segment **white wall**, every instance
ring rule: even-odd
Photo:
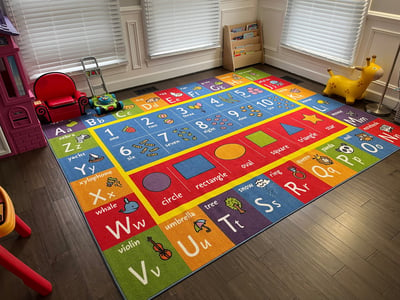
[[[103,70],[107,86],[112,91],[120,90],[154,82],[212,68],[222,66],[222,47],[216,49],[151,60],[146,56],[145,41],[145,35],[142,24],[142,12],[139,0],[120,0],[121,8],[121,18],[126,44],[128,63],[120,67]],[[263,24],[265,56],[266,63],[325,84],[329,77],[326,68],[331,67],[335,73],[355,78],[359,75],[359,71],[352,71],[348,68],[323,60],[280,47],[280,40],[283,21],[285,15],[287,0],[221,0],[221,47],[223,42],[222,35],[222,26],[253,21],[258,18]],[[355,63],[357,65],[364,65],[366,56],[377,55],[377,62],[385,70],[385,75],[379,80],[372,83],[369,88],[367,98],[371,100],[380,101],[400,38],[400,29],[399,0],[371,0],[370,9],[363,30],[362,37]],[[399,57],[391,79],[384,103],[389,106],[394,107],[398,101],[399,93],[395,90],[399,77],[400,61]],[[86,90],[87,85],[83,75],[74,76],[79,88]]]
[[[370,10],[374,11],[400,15],[400,4],[398,0],[371,0]]]
[[[320,59],[316,58],[285,48],[280,47],[280,41],[283,22],[286,10],[287,0],[259,0],[259,19],[263,22],[265,55],[265,62],[276,67],[298,74],[324,84],[328,81],[329,76],[326,70],[328,67],[332,68],[335,74],[340,74],[352,78],[357,78],[360,72]],[[371,100],[378,101],[380,100],[389,75],[397,48],[400,42],[400,29],[399,0],[372,0],[366,21],[363,27],[362,36],[355,61],[355,65],[365,65],[365,58],[373,55],[377,55],[377,64],[381,66],[385,71],[385,75],[380,79],[370,84],[366,98]],[[393,108],[399,100],[399,93],[395,90],[399,79],[400,57],[397,62],[391,78],[389,87],[384,98],[384,104]]]
[[[216,49],[200,51],[192,53],[150,60],[147,56],[145,45],[145,34],[143,30],[142,19],[142,11],[139,0],[120,0],[121,10],[121,21],[123,28],[126,44],[128,63],[124,66],[113,68],[103,70],[103,75],[109,90],[114,91],[133,87],[200,71],[217,67],[222,65],[222,47]],[[222,32],[223,25],[250,22],[256,20],[258,4],[258,0],[221,0],[221,46],[223,41]],[[74,78],[78,87],[84,90],[88,89],[83,75],[76,75]]]

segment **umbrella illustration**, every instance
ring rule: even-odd
[[[204,229],[203,228],[207,229],[206,230],[206,232],[210,232],[212,230],[207,226],[205,225],[206,221],[206,220],[203,219],[199,219],[194,222],[194,228],[196,232],[198,232]]]

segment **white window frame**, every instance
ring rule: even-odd
[[[361,31],[364,24],[368,8],[368,0],[288,0],[281,42],[281,46],[305,54],[331,61],[342,65],[349,66],[353,65],[361,34]]]
[[[220,34],[221,30],[220,19],[220,11],[219,0],[198,0],[194,1],[182,0],[174,0],[170,1],[162,0],[142,0],[142,7],[148,57],[152,59],[203,50],[220,47]]]
[[[20,49],[20,53],[23,60],[25,69],[28,74],[29,79],[33,80],[45,73],[58,71],[71,74],[82,70],[80,59],[87,56],[93,56],[97,58],[100,66],[111,66],[126,63],[125,51],[125,44],[122,31],[120,13],[119,0],[45,0],[39,1],[33,0],[3,0],[4,5],[7,15],[18,31],[20,35],[14,38]]]

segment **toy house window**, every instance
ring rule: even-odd
[[[87,56],[95,56],[101,66],[114,65],[126,62],[125,53],[125,46],[121,26],[119,0],[90,0],[48,1],[16,0],[3,0],[4,5],[8,16],[20,34],[14,38],[20,49],[21,56],[23,57],[24,66],[31,81],[44,73],[55,71],[68,73],[82,70],[80,59]]]
[[[26,95],[26,94],[21,77],[16,61],[14,56],[8,56],[7,59],[8,63],[10,67],[10,70],[14,80],[14,83],[18,92],[19,97],[20,96],[22,96]]]
[[[8,97],[11,98],[16,97],[16,91],[12,82],[12,79],[11,79],[9,70],[8,70],[4,61],[4,58],[1,58],[0,61],[0,72],[2,80],[2,81],[7,92]]]
[[[1,77],[9,98],[26,95],[26,93],[16,61],[14,56],[9,56],[0,58],[0,71]]]
[[[147,41],[147,48],[149,57],[154,58],[173,55],[219,47],[220,43],[220,19],[219,0],[198,0],[194,1],[180,0],[167,1],[163,0],[143,0],[144,19]]]
[[[25,107],[20,106],[18,106],[11,109],[10,108],[9,114],[9,118],[13,128],[17,128],[25,126],[31,125],[31,120],[28,112]]]
[[[11,153],[11,150],[9,146],[6,138],[0,125],[0,156]]]
[[[288,48],[314,56],[330,60],[345,65],[352,65],[360,36],[361,29],[366,15],[368,0],[288,0],[287,8],[282,36],[281,45]]]

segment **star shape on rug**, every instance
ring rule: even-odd
[[[315,124],[320,121],[324,121],[323,120],[318,118],[316,115],[317,114],[311,115],[309,115],[303,114],[304,119],[302,120],[313,122],[311,123]]]

